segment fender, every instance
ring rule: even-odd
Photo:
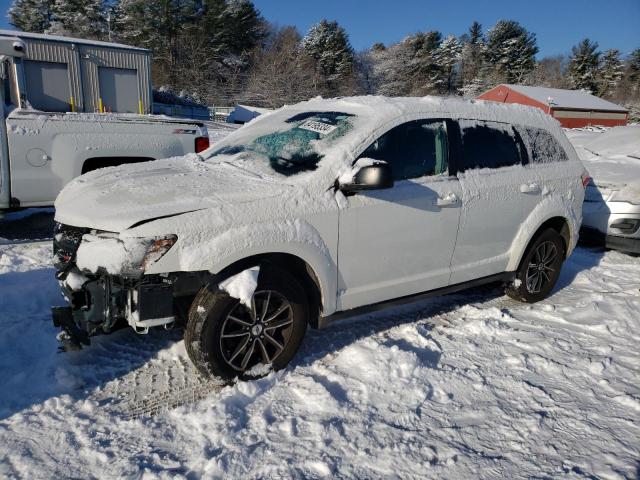
[[[145,274],[152,274],[182,271],[200,271],[207,270],[216,274],[235,263],[249,257],[266,254],[281,253],[293,255],[306,262],[313,271],[320,285],[323,315],[330,315],[336,311],[337,274],[337,265],[329,249],[314,226],[303,220],[296,219],[277,222],[235,227],[209,238],[190,241],[193,237],[188,236],[186,241],[177,243],[165,256],[147,268]]]
[[[555,217],[559,217],[564,218],[569,228],[569,236],[570,240],[567,250],[567,257],[571,254],[577,242],[579,227],[581,219],[574,213],[573,200],[567,199],[563,197],[562,201],[557,197],[545,197],[530,214],[526,222],[522,224],[518,232],[511,245],[509,252],[509,260],[506,269],[509,272],[517,270],[523,256],[533,236],[545,222]]]

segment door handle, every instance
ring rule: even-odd
[[[534,183],[529,183],[531,184],[521,184],[519,188],[519,189],[521,193],[525,193],[536,194],[541,192],[541,188],[538,184]]]
[[[444,207],[453,206],[457,205],[459,200],[456,194],[452,193],[450,193],[443,197],[438,197],[436,200],[436,205],[439,207]]]

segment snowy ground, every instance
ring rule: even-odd
[[[186,356],[179,331],[157,331],[141,337],[128,330],[97,339],[91,348],[68,354],[56,354],[55,330],[49,321],[48,306],[62,303],[50,264],[50,242],[0,245],[0,477],[43,478],[142,478],[323,478],[479,478],[638,478],[640,469],[640,257],[579,247],[564,267],[558,287],[550,299],[530,307],[506,299],[497,288],[483,288],[361,317],[321,332],[310,331],[292,367],[262,379],[221,388],[201,382]]]

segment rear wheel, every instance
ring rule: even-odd
[[[555,229],[547,229],[534,239],[528,248],[517,272],[515,281],[507,287],[506,294],[512,298],[528,303],[534,303],[547,297],[557,282],[565,256],[565,249],[564,242],[560,234]]]
[[[185,336],[185,345],[190,358],[201,373],[229,380],[238,377],[255,377],[266,373],[270,367],[276,370],[286,367],[297,351],[305,334],[309,317],[309,309],[304,291],[293,275],[276,267],[266,266],[261,269],[256,290],[249,308],[224,292],[205,287],[199,293],[191,306]]]

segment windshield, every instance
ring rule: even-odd
[[[256,162],[256,156],[264,161],[269,168],[277,173],[289,176],[300,172],[315,170],[328,146],[347,133],[352,127],[351,119],[354,115],[338,112],[304,112],[291,116],[282,122],[274,118],[272,131],[265,133],[264,126],[260,129],[258,125],[246,127],[257,131],[255,135],[246,135],[250,131],[245,131],[237,141],[230,139],[218,148],[212,151],[210,159],[223,155],[237,155],[233,161],[245,161]],[[251,170],[251,164],[246,166]]]

